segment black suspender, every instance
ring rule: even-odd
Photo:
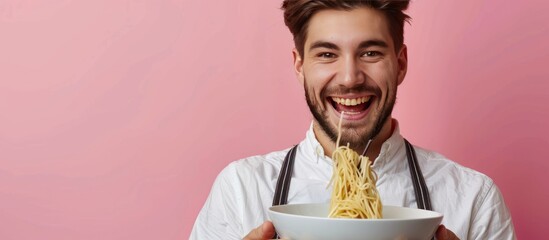
[[[404,139],[406,147],[407,158],[412,181],[413,183],[416,200],[418,208],[428,210],[432,210],[429,193],[424,178],[417,160],[417,156],[413,147],[406,139]]]
[[[416,198],[418,208],[428,210],[432,210],[429,193],[419,166],[414,148],[406,139],[404,139],[409,168]],[[298,145],[294,145],[287,154],[282,165],[282,167],[278,177],[272,206],[287,204],[288,195],[294,163]],[[276,234],[275,239],[279,238]]]
[[[273,199],[273,206],[279,205],[283,205],[287,204],[288,195],[291,179],[295,157],[297,150],[298,145],[294,145],[296,146],[292,147],[286,156],[282,165],[282,167],[278,177],[275,192]]]

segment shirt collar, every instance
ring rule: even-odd
[[[328,159],[331,163],[331,159],[330,159],[325,156],[324,155],[324,151],[321,145],[316,138],[313,128],[313,123],[311,123],[309,129],[306,133],[306,137],[304,141],[302,142],[304,146],[304,151],[307,155],[312,154],[307,158],[311,160],[313,160],[316,164],[320,160],[324,160]]]
[[[390,159],[392,159],[403,145],[403,138],[400,132],[398,121],[396,119],[392,119],[394,126],[394,130],[392,134],[383,144],[379,155],[374,162],[374,166],[382,164]],[[306,138],[302,142],[304,152],[308,157],[306,158],[317,163],[321,160],[329,160],[330,164],[332,159],[328,156],[324,156],[324,151],[322,147],[316,138],[313,129],[313,123],[311,123],[309,129],[306,133]]]
[[[374,162],[373,167],[383,165],[388,161],[395,158],[397,154],[402,147],[404,143],[402,135],[400,133],[399,122],[395,119],[391,119],[394,125],[394,129],[392,134],[382,145],[381,150],[379,155]]]

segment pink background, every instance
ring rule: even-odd
[[[303,92],[291,70],[291,36],[283,24],[279,0],[183,1],[111,0],[79,1],[61,0],[39,1],[9,0],[0,2],[0,239],[186,239],[216,175],[227,163],[243,157],[285,148],[302,139],[311,119],[303,97]],[[549,234],[548,179],[549,161],[549,93],[549,22],[547,1],[463,0],[459,1],[415,0],[411,5],[412,26],[406,29],[410,65],[408,75],[400,90],[395,115],[400,121],[404,135],[416,144],[436,150],[467,166],[490,175],[499,186],[512,213],[518,237],[522,239],[538,239]]]

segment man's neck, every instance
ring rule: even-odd
[[[392,118],[388,118],[388,119],[383,125],[382,129],[374,139],[371,144],[368,148],[366,155],[372,162],[379,156],[383,143],[391,136],[393,132],[395,127]],[[326,134],[320,127],[318,123],[315,120],[313,124],[313,129],[315,136],[323,148],[325,155],[331,157],[333,152],[336,148],[335,143]],[[361,154],[363,153],[356,150],[354,150]]]

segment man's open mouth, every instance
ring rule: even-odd
[[[367,97],[349,98],[329,97],[328,99],[331,103],[335,110],[340,113],[344,111],[347,114],[359,114],[367,110],[371,104],[373,97],[371,96],[365,96]]]

